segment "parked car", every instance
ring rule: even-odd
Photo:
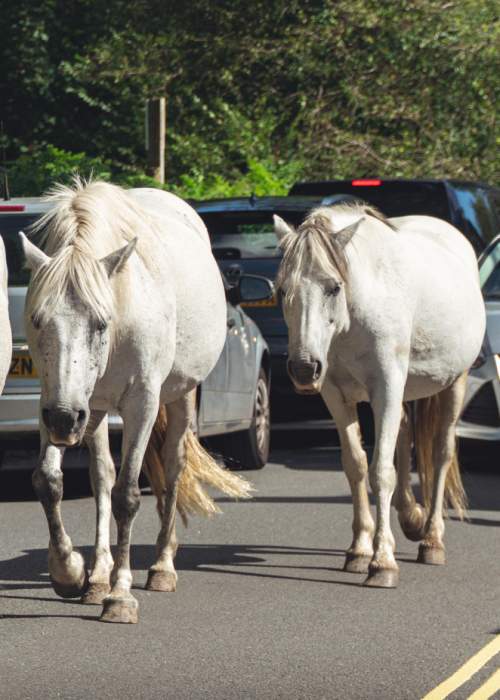
[[[487,245],[500,231],[500,189],[484,183],[446,179],[439,180],[391,179],[363,179],[321,181],[296,183],[288,193],[292,196],[307,196],[326,197],[339,194],[350,195],[376,206],[388,217],[393,217],[409,215],[429,215],[448,221],[465,234],[475,249],[477,254],[481,253]]]
[[[274,280],[281,256],[273,229],[271,216],[275,213],[297,227],[311,209],[318,206],[361,200],[374,204],[389,217],[416,214],[430,215],[449,221],[465,234],[479,254],[500,229],[499,218],[500,190],[485,184],[444,180],[403,180],[360,179],[296,183],[287,197],[255,197],[200,201],[193,204],[207,226],[211,238],[214,255],[230,281],[245,273],[262,274]],[[273,378],[271,401],[274,426],[288,425],[292,422],[301,427],[328,427],[332,425],[329,415],[320,397],[303,397],[296,395],[286,370],[288,337],[278,298],[269,301],[247,305],[246,310],[258,324],[270,347]],[[363,405],[360,410],[365,439],[372,441],[373,429],[369,409]]]
[[[481,352],[469,374],[463,412],[457,427],[457,434],[462,438],[497,443],[496,447],[500,446],[500,234],[492,241],[479,260],[481,286],[486,306],[487,326],[485,338]]]
[[[209,440],[217,438],[217,447],[228,460],[249,469],[264,467],[268,457],[270,436],[269,401],[270,379],[270,352],[267,344],[254,321],[245,314],[240,305],[243,300],[266,300],[274,295],[272,282],[260,276],[244,275],[235,286],[225,283],[227,298],[227,339],[218,363],[200,387],[198,395],[197,430],[199,437]],[[9,271],[9,308],[13,337],[13,352],[12,363],[3,394],[0,398],[0,439],[3,445],[17,437],[25,441],[38,433],[39,382],[26,340],[23,319],[24,303],[30,274],[25,268],[18,232],[29,228],[50,206],[39,198],[0,200],[0,233],[5,244]],[[122,425],[119,416],[110,416],[110,431],[120,431]]]

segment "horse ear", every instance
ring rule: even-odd
[[[27,238],[24,232],[20,231],[19,236],[21,243],[27,266],[32,272],[36,272],[41,266],[49,262],[50,258],[40,249]]]
[[[276,235],[280,243],[287,234],[293,233],[293,229],[280,217],[276,215],[273,215],[273,219],[274,229]]]
[[[127,245],[113,252],[100,260],[106,269],[109,279],[115,274],[120,272],[123,268],[128,259],[134,250],[139,239],[136,237],[130,241]]]
[[[364,216],[357,221],[340,230],[339,232],[334,235],[335,239],[340,245],[343,248],[349,243],[356,232],[359,226],[364,220]]]

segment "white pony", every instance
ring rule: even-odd
[[[177,578],[173,562],[177,546],[175,531],[175,504],[184,517],[190,512],[210,513],[218,509],[199,484],[202,480],[236,496],[246,496],[250,486],[240,478],[224,471],[204,452],[191,431],[195,401],[195,388],[213,369],[226,339],[226,301],[220,273],[212,254],[206,228],[193,209],[172,194],[150,189],[126,191],[104,182],[82,183],[77,180],[73,188],[58,186],[49,198],[54,206],[38,225],[46,229],[45,253],[21,234],[27,262],[32,272],[25,309],[26,334],[41,381],[40,421],[41,449],[39,464],[33,475],[33,484],[46,512],[50,532],[49,571],[55,591],[62,596],[74,597],[83,593],[83,603],[104,603],[101,620],[112,622],[137,622],[137,602],[130,592],[132,580],[129,557],[131,528],[140,500],[138,481],[143,462],[157,497],[162,522],[157,544],[157,560],[150,569],[147,586],[151,590],[174,591]],[[64,448],[78,443],[85,437],[91,456],[90,472],[97,508],[96,544],[88,588],[84,563],[64,529],[59,508],[62,495],[62,459]],[[117,481],[109,448],[106,414],[113,409],[123,418],[122,461]],[[110,552],[109,531],[111,508],[117,523],[118,540],[114,563]]]
[[[352,490],[354,511],[352,547],[347,552],[345,570],[367,573],[366,585],[394,588],[398,580],[398,566],[394,557],[394,540],[390,526],[390,504],[396,485],[394,458],[399,434],[397,454],[398,480],[395,502],[403,530],[410,539],[420,540],[419,561],[435,564],[444,563],[443,495],[463,514],[465,498],[455,453],[455,425],[462,405],[466,373],[478,355],[485,331],[485,310],[479,286],[477,264],[471,245],[452,225],[431,217],[411,216],[387,220],[375,209],[361,205],[340,205],[313,210],[296,232],[277,216],[274,227],[284,253],[278,277],[289,334],[289,373],[299,393],[321,393],[334,419],[340,435],[343,465]],[[369,400],[374,411],[376,442],[368,477],[376,499],[377,521],[375,530],[370,511],[366,486],[367,460],[361,443],[356,403]],[[433,490],[428,514],[416,503],[409,481],[411,443],[414,438],[425,499]],[[402,402],[417,400],[416,435],[412,436],[411,423]]]
[[[8,302],[8,275],[5,248],[2,238],[0,236],[0,394],[3,390],[10,365],[12,356],[12,335],[9,317]]]

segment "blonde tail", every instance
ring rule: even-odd
[[[441,419],[443,408],[443,398],[439,393],[430,397],[418,400],[416,404],[415,439],[417,462],[425,510],[429,510],[431,502],[434,476],[434,446]],[[463,520],[467,514],[467,499],[460,473],[459,464],[455,445],[455,450],[447,474],[444,498],[445,506],[451,505],[455,510],[459,518]]]
[[[249,499],[254,489],[249,482],[219,465],[201,445],[190,429],[185,437],[186,464],[178,480],[177,509],[185,525],[188,521],[188,515],[196,514],[208,516],[221,512],[219,507],[203,488],[202,484],[215,488],[232,498],[241,499]],[[165,487],[165,469],[161,455],[167,428],[167,407],[161,406],[144,456],[143,469],[157,499],[157,506],[161,517],[163,510]]]

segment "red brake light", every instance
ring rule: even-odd
[[[8,205],[0,204],[0,212],[18,212],[25,211],[25,205]]]
[[[354,186],[380,186],[383,182],[379,179],[355,179],[357,180],[352,180],[351,185]]]

